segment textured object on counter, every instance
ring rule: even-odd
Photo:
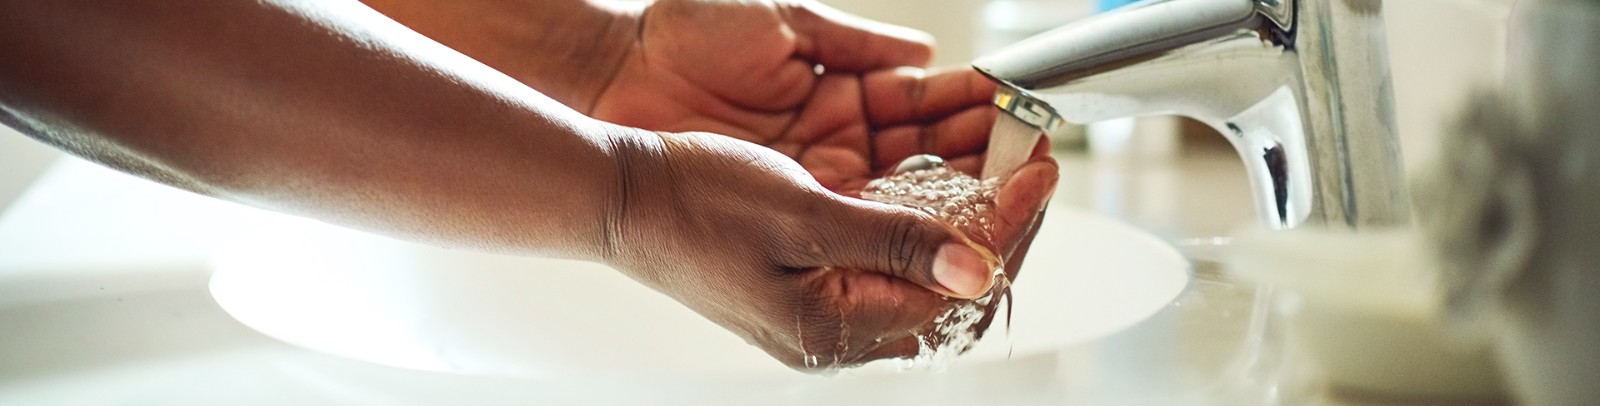
[[[1594,344],[1600,339],[1600,274],[1594,267],[1600,260],[1600,214],[1600,164],[1600,119],[1593,107],[1600,104],[1600,75],[1595,74],[1594,61],[1600,60],[1600,2],[1548,0],[1521,3],[1512,14],[1506,88],[1477,96],[1458,122],[1456,136],[1444,139],[1440,170],[1418,186],[1421,221],[1438,243],[1446,289],[1457,323],[1494,342],[1519,403],[1534,405],[1589,405],[1600,395],[1600,351]]]

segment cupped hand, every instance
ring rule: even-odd
[[[519,52],[473,53],[474,49],[499,49],[498,42],[453,44],[600,120],[664,133],[645,143],[622,142],[618,148],[627,181],[613,215],[611,264],[745,338],[787,365],[798,368],[844,367],[877,359],[910,356],[918,351],[916,339],[949,304],[947,297],[975,297],[990,287],[992,267],[933,218],[919,211],[857,199],[861,188],[910,155],[926,153],[943,156],[953,168],[976,174],[995,112],[988,104],[994,85],[970,69],[924,71],[933,51],[927,34],[855,18],[810,1],[749,2],[657,0],[637,15],[637,30],[625,41],[597,38],[592,55],[578,51],[576,61],[604,61],[596,64],[568,63],[542,70],[511,62],[549,58],[507,56]],[[1054,163],[1041,151],[1002,188],[997,239],[977,248],[997,253],[1013,277],[1056,177]],[[614,43],[626,43],[617,59],[605,58]],[[454,39],[451,28],[438,31],[437,38]],[[583,83],[604,83],[591,93]]]
[[[975,263],[978,255],[941,253],[955,240],[948,229],[919,211],[858,200],[860,189],[910,155],[926,153],[945,157],[952,167],[976,176],[995,111],[989,104],[994,85],[971,69],[928,72],[921,68],[932,54],[927,35],[851,17],[813,2],[721,2],[661,0],[644,10],[640,31],[613,78],[589,111],[596,119],[665,132],[706,131],[742,140],[707,134],[664,134],[668,164],[654,180],[635,183],[641,196],[673,196],[671,203],[640,203],[637,207],[668,207],[631,221],[666,246],[641,255],[643,267],[636,276],[745,338],[787,364],[799,368],[849,366],[877,359],[911,356],[918,352],[917,334],[924,334],[951,297],[975,297],[990,287],[992,264]],[[1005,261],[1008,275],[1015,277],[1056,178],[1055,165],[1042,150],[1003,187],[995,239],[981,246]],[[939,259],[950,260],[941,279]]]
[[[922,69],[933,53],[928,34],[851,16],[809,0],[726,1],[710,0],[657,0],[640,9],[600,1],[582,2],[363,0],[404,24],[490,65],[581,112],[606,121],[657,131],[703,131],[723,134],[773,148],[800,162],[818,181],[836,191],[862,187],[846,180],[868,178],[914,154],[929,153],[944,157],[956,167],[975,171],[995,113],[988,105],[994,85],[969,68],[930,72]]]
[[[932,57],[931,39],[924,33],[856,18],[811,1],[757,2],[728,2],[685,0],[661,0],[644,9],[638,35],[606,89],[597,98],[589,114],[605,121],[659,131],[703,131],[722,134],[772,148],[795,160],[830,191],[858,190],[868,180],[910,155],[926,153],[942,156],[958,168],[976,172],[995,112],[988,104],[995,87],[971,68],[930,72],[918,68]]]
[[[905,357],[917,354],[917,335],[927,333],[935,317],[949,306],[948,297],[973,298],[989,290],[993,265],[931,216],[917,210],[858,199],[827,190],[793,160],[768,148],[714,133],[661,134],[654,143],[627,144],[620,159],[628,162],[625,201],[617,211],[612,264],[634,278],[674,298],[793,368],[810,369],[851,366],[877,359]],[[1056,166],[1042,150],[1002,186],[997,203],[995,242],[978,246],[1009,260],[1017,258],[1009,250],[1025,243],[1056,180]]]

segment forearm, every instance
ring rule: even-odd
[[[159,1],[0,1],[0,120],[79,155],[200,193],[403,237],[442,244],[593,259],[603,255],[608,207],[614,207],[618,176],[615,142],[648,142],[650,138],[587,118],[490,69],[411,32],[354,2],[173,0]]]
[[[591,111],[595,98],[615,75],[637,34],[640,6],[605,0],[361,0],[371,7],[421,33],[495,68],[584,113]]]

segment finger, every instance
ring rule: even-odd
[[[883,344],[914,336],[932,325],[936,317],[947,310],[951,302],[940,295],[904,279],[881,273],[835,267],[832,271],[820,273],[826,298],[831,296],[835,301],[829,304],[840,309],[838,325],[843,327],[834,350],[841,360],[853,360]],[[828,330],[807,335],[820,337],[832,335]]]
[[[979,153],[986,148],[990,131],[994,122],[997,110],[986,105],[970,107],[928,125],[912,125],[891,127],[881,130],[872,138],[875,167],[882,168],[898,164],[902,160],[915,154],[931,154],[943,157],[956,157]]]
[[[870,73],[863,76],[864,101],[870,123],[877,128],[934,121],[970,107],[989,104],[995,90],[993,82],[974,70],[966,68],[929,72],[916,68],[901,68]]]
[[[1039,213],[1035,214],[1033,220],[1027,228],[1024,236],[1016,241],[1005,256],[1006,260],[1005,267],[1005,271],[1008,278],[1014,283],[1020,274],[1020,269],[1025,259],[1033,241],[1036,237],[1038,233],[1044,217],[1045,210],[1041,209]],[[1048,201],[1044,204],[1048,207]]]
[[[1017,169],[1005,182],[997,193],[995,205],[996,217],[995,235],[999,237],[999,245],[1009,251],[1027,234],[1028,230],[1052,194],[1059,176],[1057,166],[1053,159],[1047,156],[1036,158]]]
[[[834,266],[852,268],[895,276],[943,295],[962,298],[975,298],[987,291],[992,282],[992,273],[996,266],[991,261],[995,256],[989,248],[970,245],[953,229],[925,213],[908,208],[834,195],[830,197],[815,222],[811,224],[810,238],[816,249],[795,253],[790,260],[803,267]]]
[[[1035,146],[1029,161],[1011,175],[997,196],[996,208],[1001,217],[997,232],[1003,239],[1000,251],[1005,259],[1008,277],[1015,277],[1016,270],[1038,230],[1038,225],[1042,218],[1042,213],[1052,197],[1059,177],[1059,166],[1049,154],[1048,140],[1041,139]],[[1015,228],[1020,223],[1022,236],[1014,236],[1020,231]]]
[[[1044,216],[1044,211],[1040,210],[1034,217],[1023,237],[1019,239],[1015,245],[1005,257],[1005,273],[1009,283],[1015,284],[1020,274],[1020,270],[1033,241],[1037,235]],[[1005,317],[1007,326],[1010,325],[1010,313],[1012,308],[1008,308],[1006,312],[1002,313],[998,310],[1003,300],[993,300],[975,327],[978,337],[982,338],[992,324],[993,320],[998,317]],[[1006,289],[1003,293],[1006,305],[1013,306],[1010,290]]]
[[[812,1],[799,1],[781,8],[782,15],[797,35],[797,56],[817,62],[830,71],[858,72],[900,66],[923,66],[931,59],[933,38],[929,34],[913,29],[879,22],[852,15]]]
[[[868,151],[870,128],[862,117],[860,80],[855,76],[828,74],[819,77],[812,95],[796,115],[791,117],[782,135],[786,141],[804,145],[820,144],[853,147],[860,151]]]

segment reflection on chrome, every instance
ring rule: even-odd
[[[1262,221],[1275,228],[1291,228],[1304,222],[1353,228],[1409,223],[1410,209],[1402,178],[1380,0],[1160,0],[1143,2],[1087,18],[1027,40],[975,61],[973,66],[1002,85],[996,97],[996,106],[1045,131],[1065,121],[1084,123],[1137,115],[1174,114],[1193,117],[1226,135],[1244,161]]]

